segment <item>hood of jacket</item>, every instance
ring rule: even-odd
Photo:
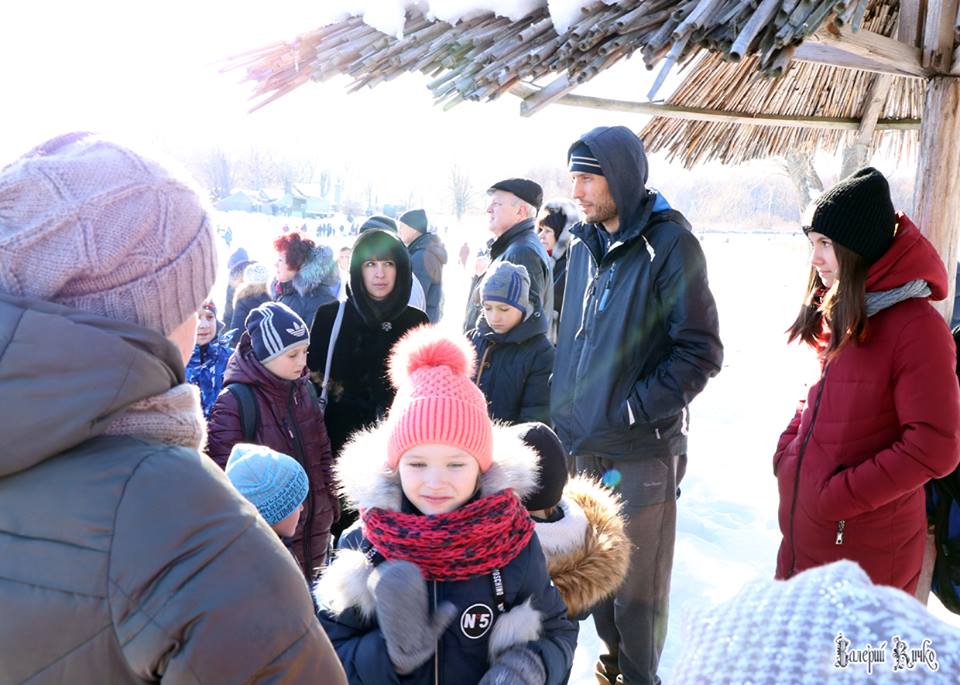
[[[528,316],[508,332],[502,334],[494,331],[482,315],[478,320],[477,333],[485,340],[492,343],[521,343],[540,334],[545,334],[549,329],[549,320],[542,312],[538,311]]]
[[[551,253],[551,257],[555,263],[564,257],[567,251],[570,241],[572,237],[571,230],[579,221],[579,216],[577,208],[573,202],[564,198],[558,198],[545,203],[543,208],[550,209],[556,209],[562,211],[566,217],[566,221],[557,238],[557,242]]]
[[[252,283],[250,284],[244,284],[241,288],[236,291],[233,299],[234,307],[241,301],[245,299],[250,299],[266,297],[271,300],[268,283]]]
[[[405,310],[409,301],[412,287],[412,268],[409,253],[406,247],[396,235],[381,229],[372,229],[364,232],[358,237],[353,247],[350,266],[350,282],[348,288],[349,298],[368,327],[378,327],[381,323],[393,320]],[[396,281],[392,292],[384,301],[375,301],[367,292],[363,282],[362,269],[363,263],[371,259],[390,259],[396,264]]]
[[[647,193],[648,165],[642,141],[628,128],[621,126],[594,128],[572,144],[570,150],[580,141],[586,144],[598,161],[603,171],[616,206],[620,225],[620,240],[626,241],[633,235],[630,229],[639,233],[646,222],[641,216],[645,209]]]
[[[335,467],[336,474],[342,495],[358,508],[366,509],[375,507],[401,512],[402,492],[398,472],[386,468],[384,464],[390,428],[388,418],[374,427],[356,432],[345,447]],[[523,443],[507,426],[493,424],[493,465],[480,476],[479,492],[482,497],[508,489],[513,490],[521,499],[536,487],[538,476],[538,460],[534,451]]]
[[[142,327],[36,299],[0,294],[0,407],[0,431],[5,444],[0,456],[0,478],[25,470],[103,433],[115,417],[132,403],[164,393],[184,381],[184,367],[176,346],[158,333]]]
[[[291,382],[280,378],[268,371],[264,365],[256,359],[249,334],[244,331],[237,346],[235,353],[231,356],[224,373],[223,386],[233,383],[241,383],[256,386],[264,392],[285,405],[290,394]],[[305,366],[302,377],[310,373]]]
[[[868,270],[866,284],[866,292],[880,292],[894,289],[914,280],[925,280],[931,289],[930,300],[942,300],[947,296],[948,282],[945,266],[935,248],[903,212],[897,212],[898,228],[894,241],[888,249]]]
[[[578,475],[566,484],[559,507],[564,511],[564,517],[554,522],[537,522],[535,529],[546,559],[548,572],[558,589],[571,616],[580,615],[617,590],[626,574],[629,563],[630,544],[625,532],[620,499],[593,479]]]
[[[325,245],[316,245],[290,283],[293,288],[300,296],[304,297],[323,285],[335,290],[339,285],[339,270],[332,249]]]

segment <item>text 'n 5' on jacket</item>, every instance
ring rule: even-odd
[[[376,605],[366,583],[374,567],[360,549],[364,534],[360,523],[341,538],[341,548],[315,588],[320,621],[342,661],[350,683],[404,685],[470,685],[478,683],[490,666],[489,651],[493,641],[502,651],[512,646],[523,646],[538,654],[546,669],[546,685],[561,685],[569,674],[576,645],[578,626],[567,619],[565,606],[547,573],[544,557],[535,535],[501,571],[507,612],[495,616],[490,629],[480,636],[468,636],[462,622],[463,615],[478,604],[496,608],[496,598],[490,574],[457,581],[428,581],[428,593],[434,608],[447,601],[457,606],[457,616],[441,636],[434,657],[405,677],[395,673],[377,622]],[[387,431],[381,426],[357,434],[347,447],[336,468],[344,492],[360,509],[379,507],[400,512],[402,493],[397,473],[385,471],[382,464],[386,454]],[[519,496],[535,487],[536,454],[505,428],[494,427],[494,465],[480,477],[480,497],[511,489]],[[539,637],[531,642],[528,635],[536,633],[539,623]]]
[[[916,588],[923,558],[927,527],[923,483],[950,473],[960,461],[960,392],[955,376],[956,352],[947,324],[928,301],[944,299],[947,292],[946,271],[934,247],[901,212],[897,235],[888,251],[870,266],[867,276],[867,295],[890,291],[916,280],[925,281],[931,292],[929,297],[908,297],[875,312],[868,319],[866,341],[849,345],[825,366],[821,380],[814,384],[780,439],[773,461],[780,495],[779,522],[783,537],[777,559],[777,578],[788,578],[806,569],[842,559],[855,560],[877,584],[896,586],[912,594]]]
[[[269,372],[255,357],[248,333],[244,332],[224,376],[224,390],[219,397],[209,418],[207,453],[220,467],[224,469],[234,444],[244,441],[240,406],[235,396],[225,389],[232,383],[243,383],[250,386],[258,406],[259,422],[254,435],[254,442],[291,456],[303,465],[309,480],[309,493],[292,542],[292,550],[308,577],[313,576],[309,570],[322,565],[331,527],[338,509],[331,472],[332,454],[322,415],[310,387],[307,372],[297,381],[286,381]]]
[[[466,334],[476,349],[478,362],[475,380],[487,400],[490,418],[512,423],[538,421],[549,424],[549,377],[554,363],[554,348],[546,334],[549,322],[544,312],[536,311],[504,335],[493,331],[481,315],[477,329]]]
[[[292,557],[253,508],[232,487],[220,469],[197,451],[203,421],[195,388],[185,385],[179,350],[160,334],[134,325],[38,300],[0,294],[0,432],[4,440],[0,461],[0,683],[112,685],[227,683],[344,683],[344,675],[330,644],[316,623],[307,586]],[[170,399],[185,396],[185,406]]]

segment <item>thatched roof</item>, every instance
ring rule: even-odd
[[[858,127],[871,100],[870,94],[882,83],[888,88],[879,108],[877,126],[866,138],[873,148],[907,160],[912,156],[919,141],[919,124],[923,103],[923,80],[915,78],[890,76],[820,64],[793,62],[781,78],[774,80],[762,78],[758,72],[755,56],[740,63],[724,62],[720,55],[712,54],[700,61],[667,100],[666,105],[745,114],[777,115],[802,119],[806,117],[846,122],[846,128],[755,126],[740,122],[698,121],[656,117],[640,132],[649,151],[660,151],[690,167],[698,163],[714,160],[732,164],[800,151],[811,152],[815,149],[831,152],[853,145],[860,134]],[[887,37],[894,33],[897,19],[896,7],[877,5],[866,18],[863,27]]]
[[[452,24],[427,18],[414,9],[408,12],[402,38],[388,36],[354,18],[300,34],[294,41],[277,43],[232,59],[228,68],[246,68],[247,77],[257,83],[254,96],[261,106],[312,79],[321,81],[342,73],[354,78],[353,89],[375,84],[409,71],[420,71],[434,78],[428,85],[438,100],[451,105],[462,100],[486,100],[495,98],[520,83],[534,81],[550,74],[564,76],[570,85],[582,83],[639,49],[648,67],[663,59],[682,63],[706,49],[734,61],[753,56],[752,65],[766,75],[781,75],[791,60],[795,46],[825,25],[859,28],[869,0],[625,0],[610,5],[599,0],[583,10],[580,18],[559,36],[545,5],[515,22],[489,12]],[[873,0],[893,4],[898,0]]]

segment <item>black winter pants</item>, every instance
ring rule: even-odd
[[[592,612],[598,634],[606,647],[606,653],[599,656],[598,671],[614,683],[619,675],[625,685],[652,685],[661,683],[656,671],[667,633],[669,591],[676,532],[676,492],[686,468],[686,454],[666,458],[648,457],[614,461],[595,457],[577,456],[577,467],[582,472],[600,478],[613,469],[619,472],[619,478],[607,476],[607,481],[623,500],[627,534],[631,543],[630,566],[624,583],[614,597],[598,604]]]

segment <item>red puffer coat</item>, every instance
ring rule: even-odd
[[[867,341],[847,348],[826,368],[780,439],[773,463],[780,493],[779,522],[783,537],[777,559],[776,578],[788,578],[802,570],[846,558],[860,563],[874,582],[914,592],[921,567],[927,526],[923,483],[951,472],[960,461],[960,393],[955,377],[956,355],[954,343],[943,317],[924,299],[912,298],[879,311],[869,318]],[[937,252],[905,215],[900,214],[898,234],[888,251],[870,267],[867,278],[867,293],[891,290],[918,278],[927,281],[932,292],[930,299],[942,300],[947,294],[947,275]]]
[[[330,528],[337,515],[337,501],[331,472],[332,456],[329,440],[322,416],[313,400],[306,368],[303,376],[295,382],[282,380],[268,371],[254,356],[248,334],[244,333],[235,354],[231,358],[224,375],[224,388],[233,383],[244,383],[252,386],[259,410],[259,423],[253,441],[294,457],[305,467],[310,483],[309,495],[292,541],[293,552],[305,573],[322,565]],[[239,404],[232,394],[224,391],[219,397],[208,420],[208,436],[207,453],[221,468],[225,468],[232,446],[243,441]],[[308,564],[304,564],[308,546],[310,551]],[[304,542],[305,535],[309,535],[309,545]]]

